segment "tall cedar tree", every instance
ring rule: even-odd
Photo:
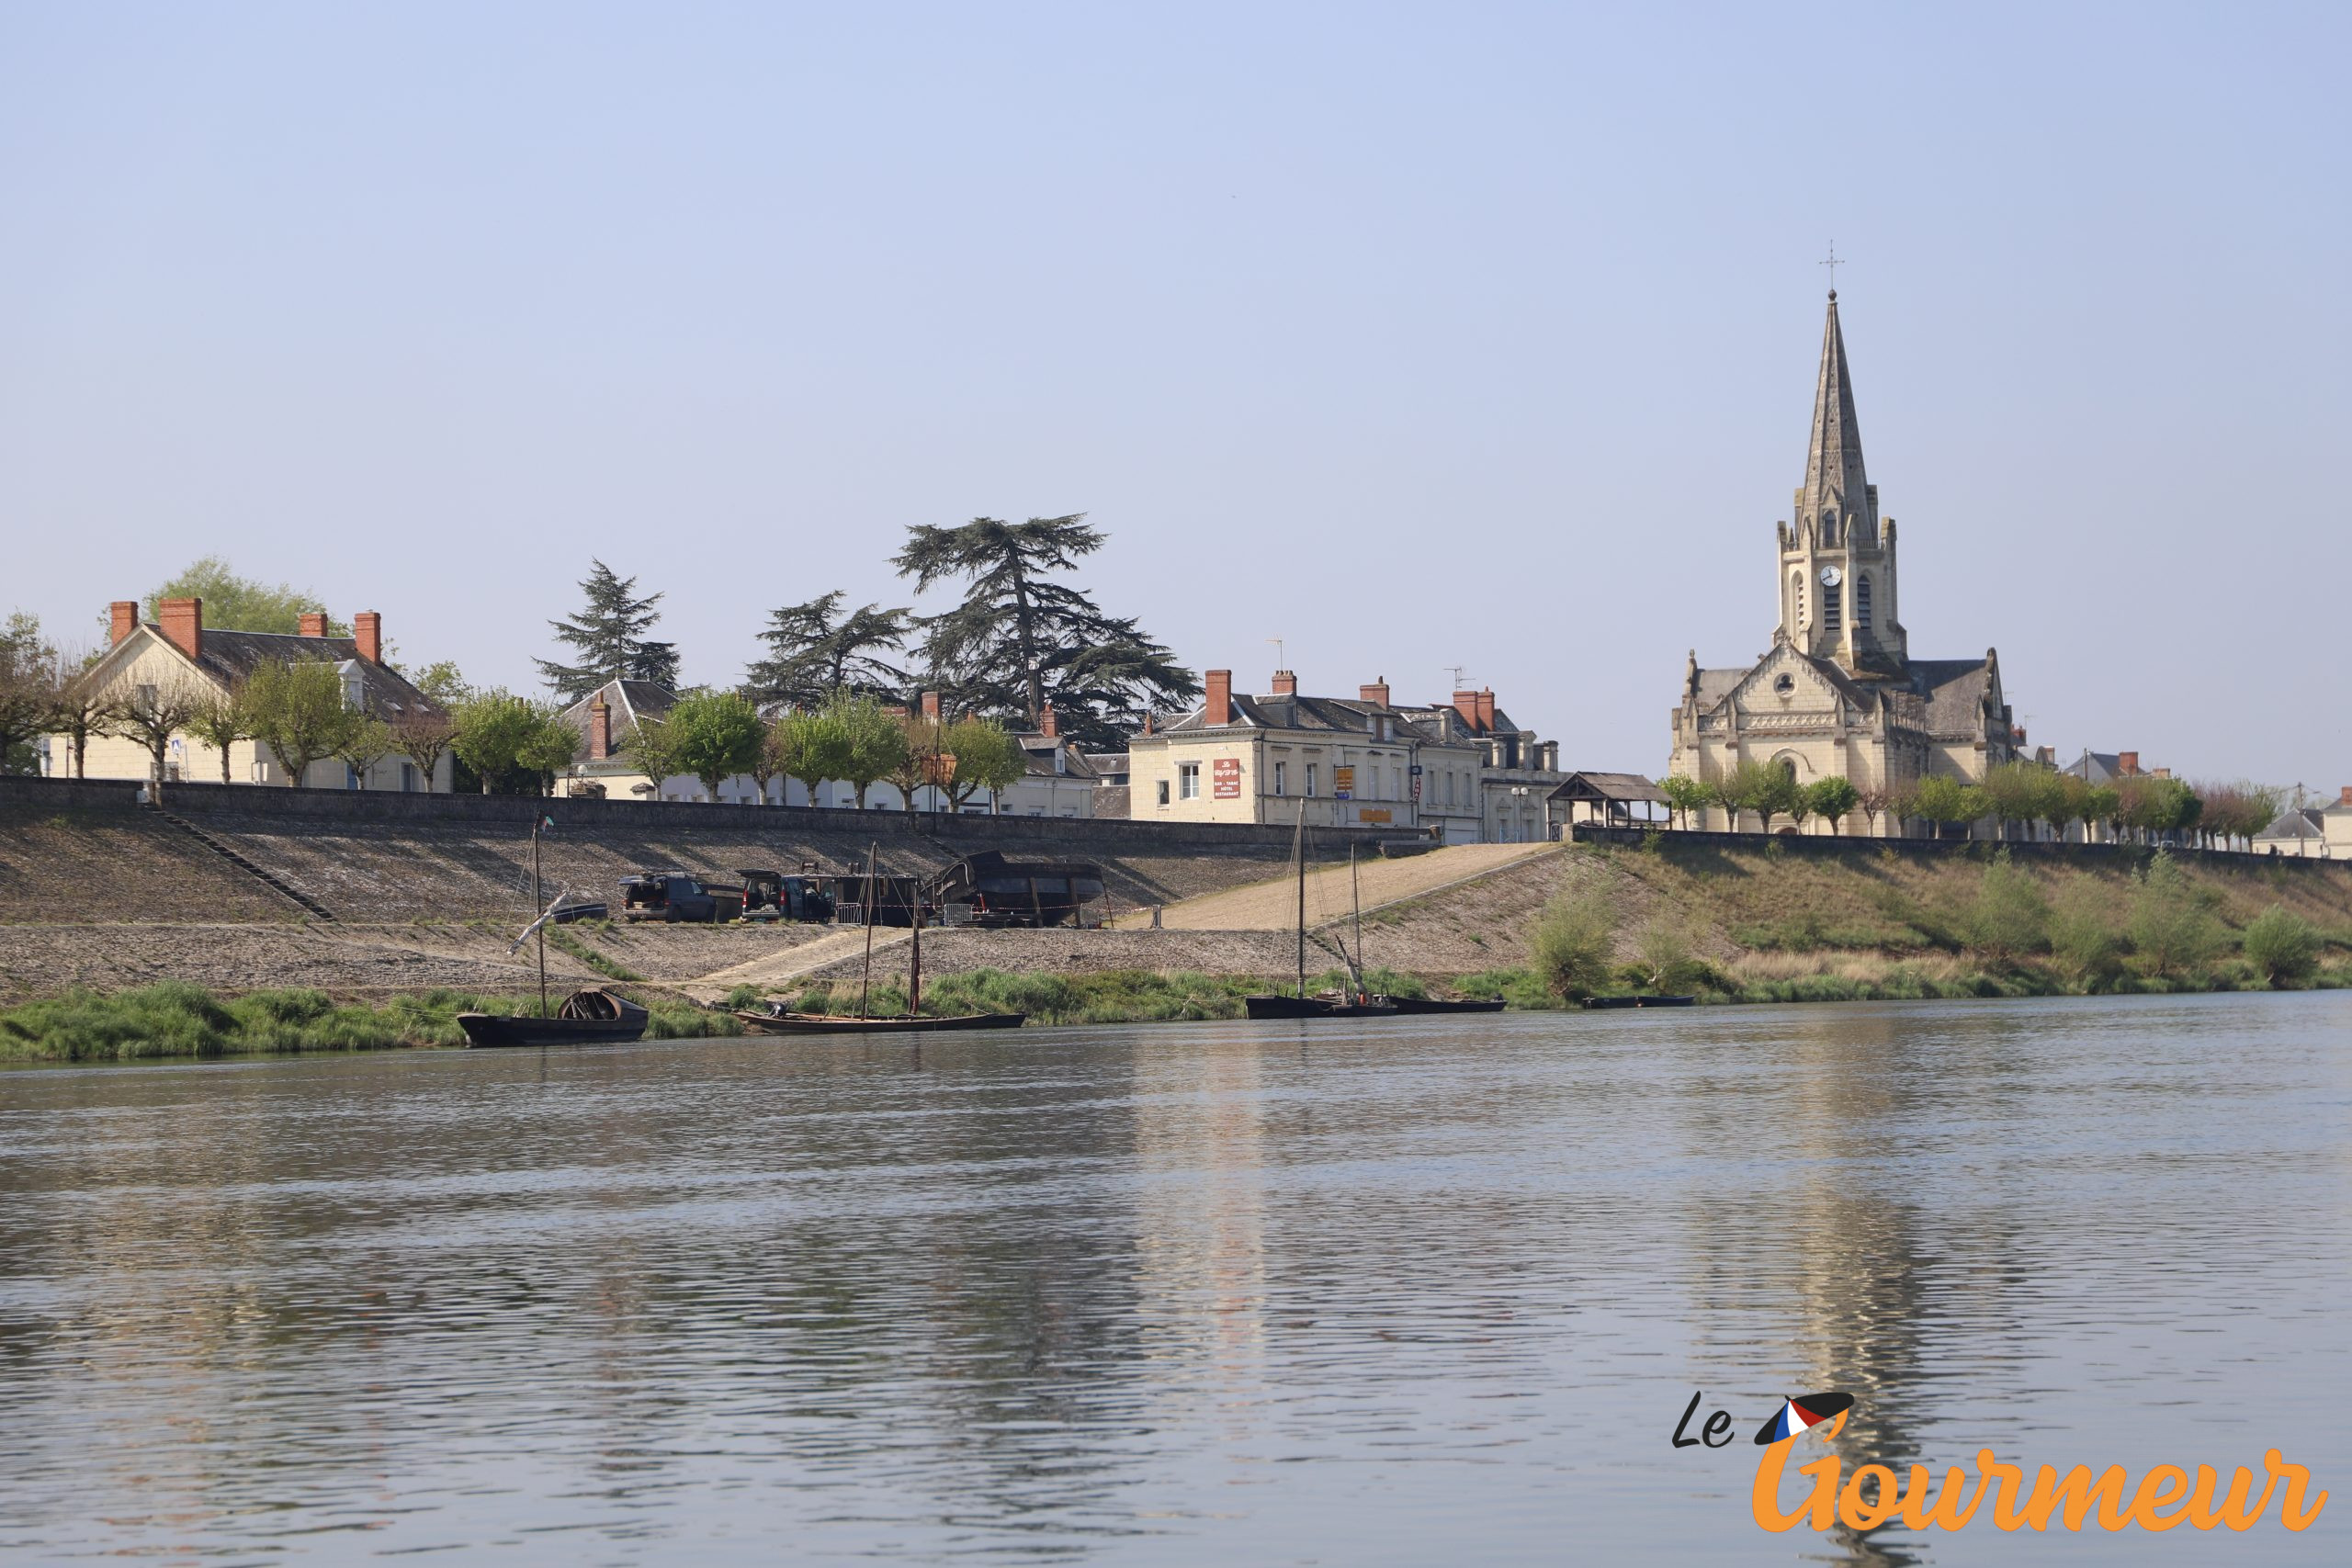
[[[1075,514],[1014,524],[981,517],[957,528],[917,525],[894,565],[922,591],[944,580],[963,579],[970,584],[960,606],[924,619],[921,653],[934,680],[967,712],[1023,716],[1035,730],[1048,699],[1060,712],[1063,736],[1089,743],[1115,746],[1152,706],[1182,706],[1202,691],[1192,671],[1177,664],[1170,650],[1148,637],[1134,620],[1107,615],[1083,591],[1050,579],[1103,546],[1105,536]]]
[[[831,693],[840,689],[885,698],[902,695],[909,682],[909,672],[881,656],[903,648],[911,629],[911,611],[869,604],[842,615],[839,608],[844,593],[837,590],[801,604],[786,606],[772,612],[770,627],[760,634],[771,653],[747,670],[747,690],[758,702],[809,711],[819,708]]]
[[[643,634],[659,622],[659,592],[640,599],[632,596],[637,578],[620,580],[604,562],[592,558],[592,575],[578,585],[586,595],[587,606],[576,621],[549,623],[559,641],[570,646],[581,659],[577,665],[536,660],[548,686],[568,704],[582,699],[605,682],[617,678],[649,681],[673,689],[679,681],[679,657],[673,644],[645,639]]]

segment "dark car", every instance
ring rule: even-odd
[[[630,921],[712,922],[733,920],[742,913],[745,892],[741,886],[707,882],[683,871],[664,870],[621,878],[623,918]]]
[[[743,868],[737,873],[742,877],[743,912],[745,919],[775,919],[810,923],[828,923],[835,918],[836,901],[821,877],[811,874],[787,874],[771,869]]]

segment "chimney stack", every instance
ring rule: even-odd
[[[1478,693],[1469,690],[1456,690],[1453,694],[1453,705],[1472,734],[1481,733],[1478,714]]]
[[[381,617],[378,612],[363,611],[354,615],[355,638],[358,656],[368,662],[382,664]]]
[[[1384,708],[1390,706],[1390,689],[1383,675],[1374,682],[1360,686],[1360,701]]]
[[[608,705],[600,692],[592,698],[588,712],[587,739],[588,760],[602,761],[611,757],[611,712]]]
[[[200,660],[202,645],[202,603],[199,597],[163,600],[158,607],[160,627],[164,636],[192,660]]]
[[[110,605],[110,617],[111,626],[110,646],[118,645],[130,636],[139,626],[139,604],[137,601],[115,601]]]
[[[327,617],[323,612],[302,612],[300,621],[300,635],[305,637],[322,638],[327,636]]]
[[[2118,757],[2118,772],[2120,776],[2136,776],[2140,773],[2139,753],[2134,750],[2119,752]]]
[[[2340,785],[2339,806],[2352,809],[2352,785]]]
[[[920,701],[922,716],[935,726],[942,722],[941,694],[934,690],[922,693]]]
[[[1041,714],[1041,734],[1049,739],[1058,739],[1058,728],[1057,711],[1052,704],[1048,703],[1043,708]]]
[[[1203,722],[1205,727],[1217,728],[1227,726],[1232,722],[1231,670],[1214,670],[1204,672],[1205,696]]]
[[[1277,670],[1272,675],[1272,694],[1278,696],[1295,696],[1297,689],[1297,679],[1294,671],[1287,670]]]
[[[2153,777],[2159,779],[2170,779],[2172,771],[2168,768],[2157,768],[2153,771]]]
[[[1477,705],[1481,733],[1491,732],[1496,728],[1496,705],[1493,691],[1489,687],[1482,690],[1477,695]]]

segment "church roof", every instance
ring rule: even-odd
[[[1868,489],[1852,387],[1834,291],[1830,292],[1810,436],[1800,528],[1833,509],[1840,520],[1860,519],[1865,527],[1869,525]]]

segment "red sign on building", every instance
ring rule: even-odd
[[[1238,799],[1241,797],[1240,760],[1237,758],[1220,758],[1212,760],[1212,797],[1216,799]]]

